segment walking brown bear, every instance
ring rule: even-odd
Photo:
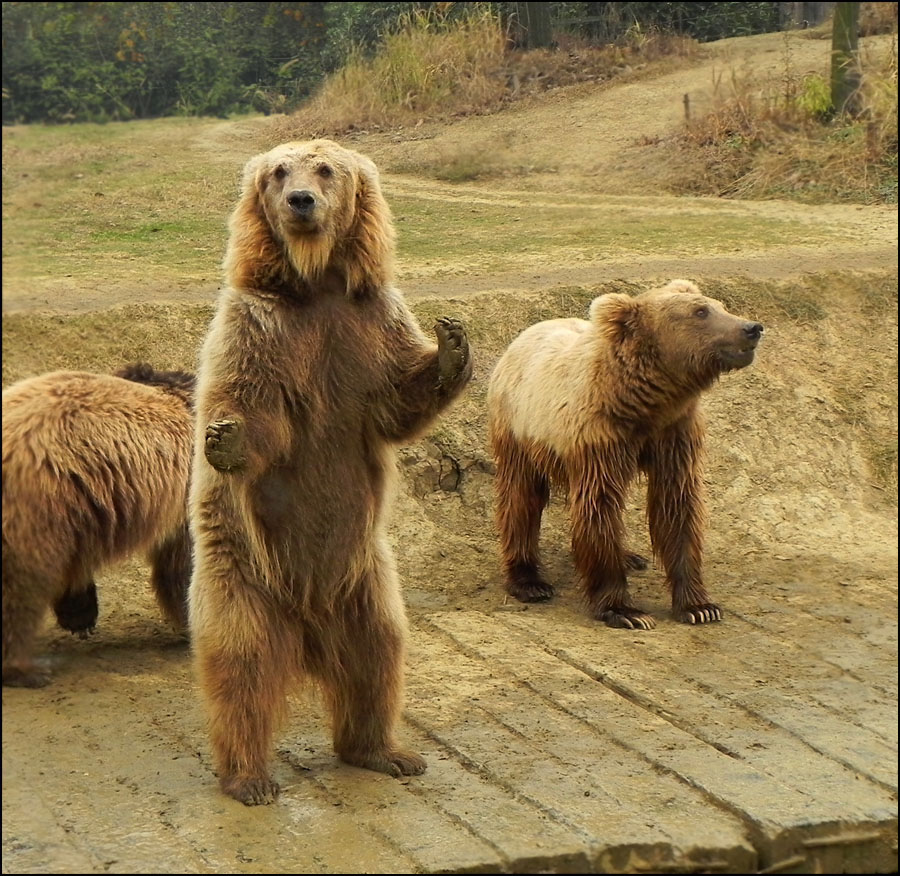
[[[538,545],[541,517],[553,482],[568,490],[574,560],[592,616],[614,627],[649,629],[655,625],[651,616],[633,606],[627,589],[626,570],[646,562],[625,550],[622,516],[628,485],[642,471],[648,478],[647,511],[652,547],[665,568],[675,619],[694,624],[721,620],[721,608],[710,600],[702,576],[703,535],[706,513],[703,473],[704,426],[699,406],[700,396],[724,373],[752,363],[763,325],[734,316],[688,281],[678,280],[640,295],[608,294],[596,298],[590,306],[589,319],[557,319],[537,323],[519,334],[499,360],[488,385],[489,436],[496,462],[496,520],[508,593],[523,602],[548,600],[555,591],[541,571]]]
[[[138,552],[147,552],[152,569],[152,586],[163,614],[178,630],[186,627],[191,555],[186,515],[193,432],[192,412],[193,374],[155,371],[147,364],[135,364],[110,375],[62,370],[19,381],[2,392],[2,684],[35,687],[49,683],[51,673],[33,659],[34,639],[49,606],[61,627],[84,636],[94,628],[99,613],[94,575],[105,566]]]
[[[196,561],[190,592],[190,622],[200,684],[208,711],[215,762],[223,792],[248,805],[271,803],[279,790],[267,767],[273,736],[291,681],[308,675],[320,683],[331,711],[334,750],[348,763],[398,776],[422,773],[425,760],[399,747],[394,735],[402,703],[406,617],[392,555],[385,537],[385,513],[394,466],[393,446],[417,437],[467,384],[472,370],[466,334],[458,320],[440,319],[435,326],[437,345],[427,340],[392,282],[394,231],[375,166],[368,158],[328,140],[284,144],[250,160],[245,167],[242,194],[231,218],[225,268],[227,283],[201,353],[197,394],[197,431],[191,504]]]

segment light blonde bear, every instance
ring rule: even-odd
[[[490,441],[497,464],[495,511],[507,591],[522,602],[548,600],[555,590],[542,574],[538,546],[541,518],[553,482],[566,489],[570,506],[573,556],[591,615],[613,627],[651,629],[654,619],[631,604],[625,571],[646,566],[645,559],[625,550],[622,514],[629,484],[642,471],[648,478],[647,510],[652,546],[665,568],[675,618],[692,624],[721,620],[721,609],[710,600],[702,576],[703,535],[706,513],[703,474],[704,427],[698,399],[725,372],[751,364],[763,325],[729,314],[720,302],[706,297],[688,280],[675,280],[663,287],[637,296],[606,294],[591,302],[588,321],[574,318],[543,321],[521,332],[498,361],[488,391]]]

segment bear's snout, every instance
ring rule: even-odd
[[[743,334],[749,339],[758,342],[764,330],[764,328],[762,324],[758,322],[751,323],[747,322],[743,327]]]
[[[293,212],[302,218],[308,218],[312,213],[316,206],[316,199],[314,194],[307,190],[294,190],[287,195],[287,202]]]

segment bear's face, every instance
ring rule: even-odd
[[[671,375],[685,377],[702,385],[713,380],[721,373],[745,367],[753,361],[763,329],[762,324],[730,314],[719,301],[702,295],[696,285],[686,280],[674,280],[662,288],[646,292],[634,298],[620,294],[608,294],[596,299],[591,306],[591,317],[607,340],[614,345],[630,345],[654,356],[661,368]]]
[[[742,368],[752,363],[763,329],[760,323],[749,321],[729,313],[719,301],[702,295],[696,287],[685,289],[671,289],[671,284],[662,290],[646,293],[638,298],[656,343],[661,361],[668,370],[685,372],[700,377]]]
[[[390,211],[381,192],[377,168],[369,158],[327,139],[304,142],[288,142],[249,160],[245,166],[241,198],[230,220],[231,238],[225,261],[226,276],[233,287],[287,290],[319,281],[327,272],[342,279],[349,294],[354,295],[380,288],[391,280],[394,234]]]
[[[334,239],[345,233],[352,225],[364,158],[325,139],[306,143],[290,143],[284,144],[258,157],[253,166],[254,183],[260,195],[264,211],[270,224],[284,241],[289,241],[304,236],[325,235]]]

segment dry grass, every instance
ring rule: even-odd
[[[751,74],[732,72],[728,82],[716,82],[713,109],[701,117],[689,119],[674,140],[679,154],[669,186],[674,191],[753,199],[786,198],[812,203],[823,202],[897,203],[897,55],[895,38],[887,51],[873,57],[862,52],[863,82],[863,111],[858,117],[834,117],[830,110],[829,86],[824,71],[799,75],[793,70],[787,41],[781,81],[756,82]]]
[[[353,131],[417,126],[424,121],[443,120],[497,111],[511,101],[552,88],[583,82],[601,82],[625,75],[649,63],[672,57],[683,58],[698,54],[696,42],[686,37],[644,32],[634,27],[620,43],[594,47],[561,33],[557,50],[513,51],[499,18],[486,7],[476,7],[466,15],[448,20],[435,11],[416,11],[404,17],[396,30],[386,35],[374,58],[354,50],[345,66],[326,80],[315,97],[280,124],[285,139],[315,134],[338,135]]]

